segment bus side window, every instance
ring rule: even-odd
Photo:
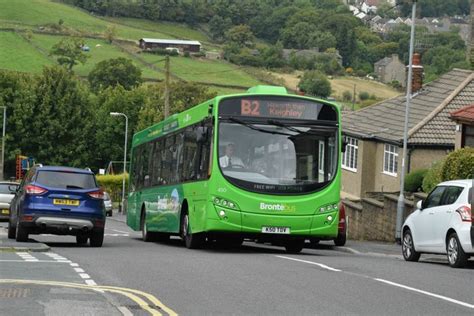
[[[152,157],[153,161],[152,181],[152,185],[158,185],[162,184],[161,172],[162,158],[162,151],[163,145],[162,147],[163,142],[160,140],[156,140]]]

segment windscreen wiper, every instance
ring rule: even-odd
[[[288,136],[294,136],[294,135],[286,133],[281,132],[273,131],[268,130],[257,127],[252,124],[245,122],[239,119],[232,117],[227,118],[231,121],[247,127],[253,130],[259,131],[265,133],[281,135]]]
[[[302,133],[302,131],[294,127],[285,125],[285,124],[279,121],[270,119],[266,121],[268,122],[267,123],[280,127],[282,127],[290,131],[298,133]]]

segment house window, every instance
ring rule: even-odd
[[[385,144],[384,149],[384,158],[383,171],[384,173],[396,176],[397,175],[398,165],[398,147],[393,145],[387,144]]]
[[[346,137],[346,149],[342,157],[342,167],[345,169],[356,172],[357,170],[358,145],[358,140],[354,138],[350,137]]]

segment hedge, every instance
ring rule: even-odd
[[[474,178],[474,148],[463,148],[450,153],[447,157],[441,169],[441,177],[443,181],[453,180],[460,179],[469,179]]]
[[[441,161],[435,162],[426,174],[423,180],[422,186],[423,192],[428,193],[439,183],[442,182],[441,173],[441,169],[443,166],[444,162],[442,159]]]
[[[123,174],[116,175],[100,175],[96,176],[97,180],[99,184],[102,189],[110,194],[112,201],[120,201],[121,197],[123,178]],[[128,182],[129,178],[127,173],[125,177],[126,192],[128,187]]]
[[[405,182],[404,181],[405,190],[409,192],[415,192],[419,191],[422,187],[423,181],[425,176],[428,171],[428,169],[420,169],[413,171],[406,175]]]

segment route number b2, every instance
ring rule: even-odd
[[[258,101],[241,100],[241,115],[252,116],[260,116],[260,105]]]

